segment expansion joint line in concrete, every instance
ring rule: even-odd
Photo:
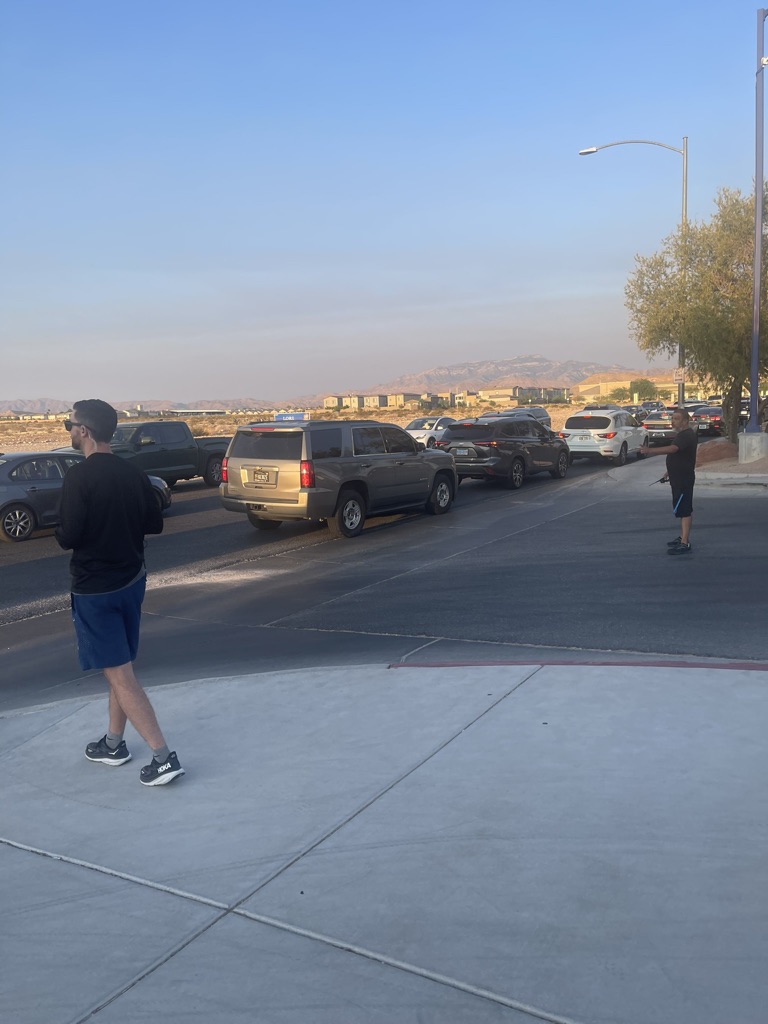
[[[0,837],[0,844],[25,852],[96,872],[221,911],[215,917],[194,931],[118,989],[107,996],[85,1013],[71,1020],[68,1024],[84,1024],[165,964],[227,916],[235,916],[337,949],[497,1004],[552,1024],[581,1024],[571,1018],[563,1017],[446,975],[391,957],[386,954],[344,941],[328,935],[299,927],[284,921],[242,909],[241,904],[251,896],[246,896],[231,906],[215,900],[110,868]]]
[[[166,963],[227,916],[236,916],[352,954],[503,1006],[553,1024],[580,1024],[570,1018],[559,1016],[491,991],[439,973],[333,937],[243,909],[243,905],[267,885],[340,830],[443,750],[458,737],[488,714],[539,671],[541,666],[532,666],[531,671],[492,703],[423,758],[282,866],[251,891],[232,904],[228,904],[97,864],[34,847],[0,836],[0,844],[39,856],[96,872],[202,905],[220,911],[212,919],[194,931],[83,1015],[77,1017],[69,1024],[84,1024]]]

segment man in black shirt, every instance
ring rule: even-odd
[[[697,433],[689,426],[690,416],[685,409],[676,409],[672,414],[672,426],[677,432],[669,445],[652,449],[647,446],[647,440],[643,449],[645,455],[666,455],[666,478],[671,485],[674,515],[680,520],[680,535],[674,540],[668,543],[668,554],[673,555],[685,555],[691,553],[690,534],[692,519],[692,498],[695,481],[695,471],[697,447]]]
[[[75,403],[71,420],[65,421],[73,446],[87,457],[68,471],[64,479],[56,538],[62,548],[74,550],[70,561],[72,610],[81,669],[101,669],[109,684],[109,729],[103,738],[86,746],[88,760],[115,766],[132,759],[123,737],[127,720],[153,750],[152,762],[141,769],[140,782],[147,786],[163,785],[184,774],[175,752],[169,750],[149,699],[134,675],[133,664],[138,649],[141,608],[145,590],[144,534],[162,532],[164,522],[146,474],[112,452],[109,443],[118,421],[115,409],[98,398]]]

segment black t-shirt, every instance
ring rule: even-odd
[[[679,450],[666,456],[666,469],[671,481],[690,480],[695,479],[695,471],[697,447],[697,433],[689,427],[679,432],[671,441]]]
[[[162,533],[163,519],[149,480],[145,473],[116,455],[104,452],[96,452],[74,466],[65,475],[60,505],[60,524],[54,533],[61,548],[73,550],[70,566],[73,593],[95,594],[112,592],[128,585],[141,574],[144,564],[144,535]]]

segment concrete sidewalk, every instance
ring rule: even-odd
[[[87,762],[82,748],[105,731],[106,700],[69,701],[0,718],[3,784],[0,800],[0,1018],[9,1024],[255,1022],[274,1024],[477,1024],[539,1020],[631,1024],[764,1024],[768,1002],[768,881],[765,733],[768,714],[768,673],[754,670],[580,665],[501,665],[438,667],[365,666],[206,680],[153,690],[153,701],[188,774],[167,786],[148,790],[137,781],[147,751],[132,731],[126,737],[135,759],[118,769]]]

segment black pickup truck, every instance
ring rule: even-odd
[[[218,486],[221,481],[221,465],[231,437],[193,437],[186,422],[175,420],[155,420],[138,422],[130,421],[119,423],[110,442],[113,451],[118,455],[131,461],[147,473],[162,478],[172,487],[179,480],[202,476],[208,486]]]

